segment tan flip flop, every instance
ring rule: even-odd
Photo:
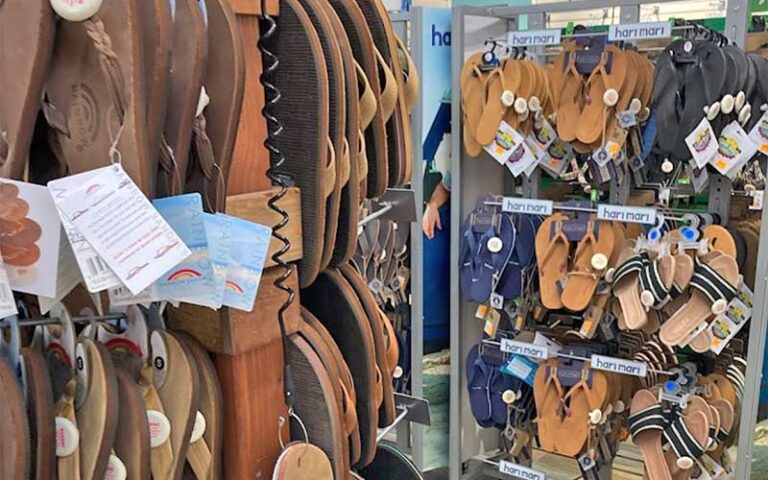
[[[542,303],[547,309],[558,309],[563,307],[561,295],[561,286],[566,277],[570,243],[562,228],[562,222],[568,219],[564,214],[556,213],[546,219],[537,231],[535,248],[538,266],[540,291]]]
[[[498,130],[500,124],[507,106],[503,102],[502,97],[505,91],[509,91],[505,83],[505,78],[502,67],[498,67],[489,72],[485,86],[485,96],[481,115],[475,131],[475,137],[481,145],[487,145],[493,142],[497,134]]]
[[[44,356],[38,351],[32,348],[24,348],[21,352],[26,383],[27,413],[29,421],[31,440],[31,461],[30,478],[43,480],[52,478],[56,463],[55,451],[54,410],[54,402],[49,370],[48,370]]]
[[[706,257],[697,259],[693,278],[689,284],[694,289],[688,302],[670,317],[660,330],[660,340],[670,346],[678,345],[685,340],[698,325],[716,315],[725,311],[728,301],[737,294],[737,286],[740,281],[738,266],[735,259],[725,254],[710,259]]]
[[[710,452],[711,456],[716,460],[720,459],[726,447],[726,442],[730,436],[735,422],[735,413],[734,406],[726,400],[720,400],[712,401],[712,406],[718,411],[720,419],[720,427],[716,435],[719,444]]]
[[[116,437],[114,444],[114,453],[125,466],[128,480],[145,480],[151,477],[151,454],[149,426],[147,412],[141,392],[134,378],[124,368],[115,368],[119,399],[119,412]]]
[[[173,454],[169,480],[179,480],[182,475],[196,418],[197,409],[200,399],[200,382],[196,364],[186,345],[179,341],[173,333],[156,329],[149,335],[152,353],[152,364],[154,368],[154,383],[170,424],[170,438]]]
[[[333,480],[340,477],[334,477],[332,468],[327,456],[322,450],[312,444],[295,442],[286,446],[277,461],[273,475],[271,480]]]
[[[576,139],[576,130],[579,124],[579,120],[584,104],[582,90],[584,83],[582,76],[576,69],[576,45],[570,44],[565,47],[555,61],[552,77],[552,90],[555,107],[556,125],[558,135],[564,142],[570,142]]]
[[[557,452],[556,447],[558,432],[562,424],[563,397],[565,393],[557,377],[557,359],[549,359],[539,366],[535,374],[533,388],[537,414],[538,436],[542,449],[551,452]]]
[[[185,184],[194,121],[203,83],[208,52],[208,36],[204,19],[196,0],[179,0],[176,4],[173,28],[173,48],[170,86],[164,131],[164,135],[174,155],[175,165],[164,164],[162,156],[158,164],[157,187],[157,196],[161,197],[182,192]]]
[[[614,247],[614,238],[611,223],[590,219],[587,225],[587,232],[577,246],[573,259],[573,265],[566,278],[565,286],[561,295],[563,306],[572,311],[582,311],[587,308],[593,296],[603,272],[608,266],[608,262]],[[598,230],[596,235],[594,229],[595,224]]]
[[[90,170],[119,160],[129,175],[145,193],[151,196],[154,192],[154,178],[156,171],[156,160],[148,156],[146,122],[146,88],[141,44],[142,24],[138,8],[138,0],[105,0],[96,15],[82,22],[60,21],[57,28],[52,64],[46,88],[48,118],[56,134],[52,136],[52,148],[61,161],[68,166],[70,175]],[[119,156],[112,148],[114,143]]]
[[[223,414],[224,407],[221,390],[215,367],[209,355],[196,339],[188,335],[184,334],[179,337],[187,348],[194,359],[200,381],[200,391],[198,407],[193,434],[187,456],[187,461],[195,473],[197,479],[204,480],[222,480]]]
[[[600,63],[596,66],[586,83],[587,95],[588,100],[585,104],[580,116],[575,131],[576,137],[585,144],[592,144],[598,141],[604,133],[608,119],[613,116],[614,108],[619,99],[619,93],[625,81],[627,72],[627,61],[624,52],[613,45],[607,45],[603,51]],[[610,74],[606,69],[609,58],[611,63]]]
[[[582,373],[582,379],[572,387],[568,391],[562,399],[565,406],[565,412],[559,432],[567,431],[568,435],[558,434],[555,442],[557,452],[565,456],[574,457],[583,452],[593,428],[600,420],[594,421],[593,415],[598,411],[602,416],[602,410],[608,396],[608,381],[606,375],[600,371],[585,368]],[[591,379],[591,385],[587,379]]]
[[[461,74],[461,84],[462,106],[464,119],[463,128],[463,139],[466,152],[471,156],[476,157],[481,154],[483,145],[478,140],[475,133],[483,112],[482,107],[485,101],[485,85],[489,74],[481,71],[479,67],[482,63],[482,52],[471,55],[465,62]]]
[[[161,154],[167,156],[171,154],[166,148],[167,144],[163,136],[163,132],[169,100],[169,91],[171,71],[171,53],[173,42],[173,21],[172,16],[176,13],[171,11],[171,4],[166,0],[143,0],[138,3],[138,11],[142,34],[142,52],[144,60],[144,71],[146,95],[147,154],[155,166],[161,151],[161,143],[165,151]]]
[[[645,471],[649,478],[656,480],[672,480],[672,475],[665,459],[664,451],[662,447],[662,435],[665,425],[665,420],[662,406],[655,395],[650,390],[639,390],[632,398],[629,417],[628,421],[633,443],[638,446],[644,461]]]
[[[9,0],[0,5],[0,58],[0,63],[14,67],[4,68],[0,75],[0,141],[0,177],[21,179],[28,161],[29,151],[44,85],[47,69],[52,54],[55,25],[54,15],[49,0]]]
[[[22,390],[15,371],[4,358],[0,358],[0,399],[5,410],[0,421],[0,428],[2,432],[0,436],[0,450],[4,459],[0,465],[0,473],[3,479],[14,480],[25,480],[29,478],[30,458],[30,433],[25,410],[25,402]]]
[[[119,413],[119,395],[114,364],[105,346],[88,339],[78,341],[76,362],[79,387],[83,389],[83,398],[76,398],[75,404],[77,419],[77,425],[80,435],[80,474],[82,479],[93,479],[104,478],[110,458],[110,454],[116,438]]]

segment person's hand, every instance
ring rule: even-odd
[[[424,212],[422,226],[424,234],[426,235],[428,239],[433,239],[435,232],[435,226],[438,230],[442,230],[442,227],[440,219],[440,215],[438,209],[430,203],[428,203]]]

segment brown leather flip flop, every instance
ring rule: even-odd
[[[345,477],[343,473],[339,476],[334,476],[331,464],[325,453],[319,448],[313,444],[295,442],[286,446],[277,461],[273,475],[272,480],[332,480]]]
[[[379,402],[376,395],[377,383],[377,368],[373,334],[364,310],[354,290],[338,271],[328,270],[321,274],[313,284],[301,292],[302,304],[324,324],[333,337],[350,369],[354,380],[357,397],[357,415],[360,426],[361,446],[361,459],[357,466],[369,465],[375,454]]]
[[[341,381],[344,386],[344,395],[348,396],[354,410],[355,424],[349,436],[350,463],[355,464],[360,460],[361,444],[359,425],[357,421],[356,409],[357,397],[353,378],[350,369],[337,345],[328,331],[322,323],[310,312],[306,308],[302,307],[302,318],[307,324],[306,328],[312,330],[324,342],[327,349],[336,361],[337,367]],[[345,418],[346,420],[348,404],[343,407]]]
[[[350,41],[338,16],[329,3],[321,2],[327,16],[338,41],[344,73],[344,81],[346,104],[346,121],[344,149],[349,160],[349,180],[341,191],[338,225],[335,245],[331,261],[331,265],[339,265],[344,263],[353,256],[356,247],[357,227],[359,216],[359,206],[365,194],[365,185],[367,181],[367,158],[361,152],[361,106],[359,101],[358,74]]]
[[[328,78],[329,92],[328,100],[329,116],[329,140],[334,153],[336,169],[336,180],[334,189],[327,201],[323,250],[320,266],[321,271],[329,265],[336,246],[336,239],[339,226],[339,216],[341,192],[346,186],[350,179],[350,161],[348,148],[346,142],[347,115],[345,89],[346,80],[344,67],[338,38],[334,31],[334,27],[325,11],[322,0],[299,0],[318,34],[325,60]]]
[[[68,166],[71,175],[120,161],[128,174],[146,194],[153,195],[156,162],[148,156],[146,122],[146,91],[141,44],[142,26],[138,8],[138,0],[104,0],[97,14],[82,22],[60,21],[57,28],[51,71],[47,83],[47,119],[57,133],[51,137],[52,148],[61,162]]]
[[[196,0],[178,0],[176,4],[173,31],[173,47],[169,97],[164,129],[165,138],[172,151],[175,164],[167,165],[161,156],[158,166],[157,185],[156,193],[158,197],[181,193],[184,188],[191,144],[193,123],[196,116],[196,110],[201,93],[208,54],[208,33],[204,18]]]
[[[19,179],[23,176],[27,163],[42,91],[52,51],[55,26],[54,16],[49,0],[8,0],[0,4],[0,62],[7,67],[0,72],[0,151],[0,177]]]
[[[301,190],[303,249],[303,257],[299,264],[299,280],[302,287],[310,285],[318,274],[324,250],[324,240],[326,223],[327,199],[334,192],[336,181],[334,153],[328,141],[329,121],[328,101],[329,93],[327,67],[320,40],[307,14],[297,0],[287,0],[281,9],[277,28],[282,33],[264,41],[265,46],[280,59],[280,67],[270,75],[270,80],[283,96],[273,107],[273,115],[282,122],[284,128],[281,134],[274,138],[274,144],[286,160],[280,170],[290,175]],[[291,38],[290,42],[278,40],[287,37]]]
[[[311,327],[307,326],[298,333],[310,345],[321,361],[334,388],[334,397],[337,410],[336,414],[341,418],[343,430],[342,448],[340,452],[335,452],[334,455],[341,454],[340,471],[348,471],[350,467],[352,442],[350,440],[352,435],[357,432],[359,438],[359,426],[357,421],[356,406],[345,386],[342,377],[342,373],[337,360],[321,335]],[[302,317],[312,314],[303,309]]]
[[[345,27],[355,59],[361,68],[367,83],[370,87],[374,99],[380,99],[382,92],[382,87],[380,83],[379,69],[371,30],[366,22],[366,18],[355,0],[331,0],[331,4]],[[380,197],[386,189],[389,176],[388,141],[383,109],[381,105],[377,103],[375,112],[368,127],[365,131],[364,141],[369,173],[367,180],[366,196],[370,198]]]
[[[369,289],[361,275],[349,265],[342,265],[338,269],[345,279],[351,285],[364,309],[370,325],[373,336],[377,365],[384,378],[382,382],[383,392],[383,402],[379,412],[379,427],[384,427],[392,423],[397,415],[395,404],[392,381],[392,373],[387,353],[387,345],[384,332],[384,327],[381,317],[381,312],[372,293]]]
[[[52,478],[55,468],[55,458],[54,404],[53,393],[48,370],[44,356],[38,350],[27,348],[21,351],[25,375],[27,406],[27,415],[29,422],[31,441],[31,461],[30,478],[42,480]]]
[[[161,144],[167,145],[163,132],[168,104],[171,69],[171,53],[173,41],[173,16],[175,12],[171,12],[171,5],[168,0],[143,0],[138,2],[138,11],[142,34],[142,54],[144,61],[144,74],[145,82],[147,154],[151,164],[152,172],[157,171],[158,156],[163,154],[167,157],[171,152],[161,149]]]
[[[304,438],[321,448],[329,458],[336,478],[343,478],[345,472],[344,445],[345,439],[343,423],[334,392],[336,387],[333,383],[321,360],[309,344],[297,333],[288,338],[286,353],[286,362],[291,368],[295,387],[294,406],[295,415],[300,419],[301,423],[291,417],[291,438]]]
[[[119,367],[115,369],[119,398],[119,413],[117,425],[117,433],[114,444],[115,454],[125,466],[127,473],[126,480],[145,480],[151,477],[151,468],[150,464],[151,454],[149,425],[147,417],[147,412],[141,391],[132,375],[125,369]]]
[[[4,410],[3,414],[0,418],[0,450],[3,456],[3,460],[0,464],[0,474],[3,479],[14,480],[25,480],[29,478],[28,474],[30,461],[30,433],[25,410],[25,402],[20,383],[15,371],[4,358],[0,358],[0,397]]]
[[[78,391],[83,390],[82,398],[77,394],[75,401],[75,406],[80,437],[80,470],[82,479],[93,479],[104,478],[109,461],[110,454],[116,438],[119,414],[119,395],[115,369],[109,353],[104,345],[88,339],[78,340],[76,361],[78,381]]]
[[[403,68],[400,62],[396,37],[387,11],[383,3],[379,0],[358,0],[358,4],[367,21],[375,46],[394,75],[397,88],[397,96],[396,107],[387,129],[389,142],[388,147],[390,172],[389,177],[389,187],[402,185],[406,180],[410,180],[413,160],[413,154],[411,146],[411,129],[406,102],[403,75]]]
[[[150,336],[154,371],[155,383],[158,393],[171,427],[170,438],[173,451],[173,461],[169,480],[179,480],[182,475],[189,447],[189,442],[195,422],[200,390],[200,382],[195,362],[187,347],[178,340],[175,335],[168,331],[155,330]]]
[[[231,8],[226,0],[206,0],[208,26],[209,48],[204,86],[211,102],[195,120],[193,126],[193,157],[195,165],[190,169],[186,190],[202,192],[204,199],[204,205],[208,211],[223,212],[225,208],[227,187],[242,106],[245,87],[245,57],[236,18]]]
[[[207,352],[197,340],[186,334],[179,336],[188,349],[195,361],[200,380],[200,394],[195,431],[203,424],[204,430],[201,437],[191,443],[187,456],[187,460],[195,474],[197,479],[204,480],[218,480],[223,478],[222,467],[223,416],[224,407],[219,379],[212,361]],[[200,432],[194,432],[192,441],[196,435]]]

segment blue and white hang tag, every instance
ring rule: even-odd
[[[532,386],[538,365],[536,362],[526,357],[518,355],[511,355],[508,359],[502,366],[500,370],[502,373],[513,376],[522,380]]]
[[[230,220],[230,257],[225,286],[223,305],[249,312],[253,309],[267,255],[272,232],[271,228],[239,218],[217,213],[217,216],[223,216]]]
[[[191,250],[191,255],[165,273],[156,283],[158,296],[162,299],[170,301],[206,298],[214,292],[215,286],[214,274],[209,252],[207,235],[203,215],[202,199],[199,192],[156,199],[152,204],[176,233],[182,241]]]

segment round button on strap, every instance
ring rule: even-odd
[[[80,0],[76,1],[68,0],[50,0],[51,6],[55,13],[65,20],[73,22],[81,22],[94,16],[101,8],[103,0]]]
[[[491,237],[487,242],[487,246],[488,250],[492,253],[497,253],[501,251],[503,247],[503,243],[501,239],[498,237]]]

